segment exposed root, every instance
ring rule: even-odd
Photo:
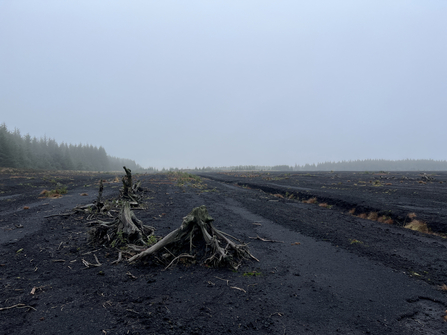
[[[142,221],[138,219],[132,211],[131,211],[129,202],[124,202],[123,206],[118,216],[114,221],[110,222],[99,220],[89,222],[89,224],[94,226],[89,232],[89,237],[92,242],[99,243],[111,247],[116,247],[126,245],[130,243],[136,244],[142,246],[146,245],[149,237],[153,235],[155,228],[150,226],[144,225]]]
[[[174,253],[181,253],[182,255],[189,254],[190,256],[204,259],[203,263],[210,266],[228,265],[234,269],[238,268],[243,260],[251,258],[258,261],[249,251],[247,245],[243,244],[237,244],[228,238],[225,234],[214,227],[213,220],[209,215],[205,206],[195,208],[184,218],[180,227],[170,233],[157,243],[146,250],[130,258],[129,261],[133,262],[143,258],[157,253],[169,246],[170,249],[169,254],[162,255],[164,259],[173,258],[170,262],[181,256],[174,256]]]
[[[283,243],[284,243],[283,241],[271,240],[267,240],[269,239],[262,238],[257,235],[256,237],[248,237],[251,239],[259,240],[265,242]]]
[[[102,265],[99,261],[96,255],[94,254],[95,259],[97,263],[96,264],[92,263],[89,262],[84,259],[82,259],[82,263],[86,266],[86,268],[94,267],[98,267]]]
[[[118,259],[112,262],[111,264],[118,264],[122,259],[122,252],[120,251],[118,255]]]
[[[35,312],[36,310],[34,307],[26,305],[22,303],[19,304],[17,304],[12,306],[0,308],[0,311],[6,310],[14,308],[26,308],[33,309]]]
[[[188,254],[182,254],[174,258],[164,270],[166,270],[174,264],[174,262],[182,258],[190,258],[195,259],[195,256]]]

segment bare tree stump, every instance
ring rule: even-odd
[[[126,173],[126,176],[123,176],[122,181],[123,183],[123,187],[121,195],[122,198],[131,201],[131,205],[138,206],[138,205],[141,201],[141,196],[137,194],[137,192],[142,191],[141,185],[141,181],[136,182],[138,183],[133,184],[132,173],[131,175],[131,170],[123,166],[124,169]]]
[[[118,216],[113,222],[98,221],[90,222],[90,224],[95,225],[89,232],[89,239],[93,242],[99,243],[107,246],[114,247],[122,246],[130,244],[130,243],[142,246],[148,245],[147,244],[149,237],[154,234],[155,228],[143,224],[143,222],[137,218],[133,212],[131,211],[129,202],[124,202],[124,203]]]
[[[98,208],[102,207],[103,203],[102,196],[104,187],[103,185],[103,181],[104,180],[100,179],[99,186],[98,194],[96,202]]]
[[[129,263],[157,253],[162,250],[169,250],[166,261],[170,254],[173,259],[178,258],[172,253],[174,252],[192,256],[201,256],[204,264],[215,266],[227,265],[234,269],[238,268],[244,259],[251,258],[258,261],[249,251],[247,245],[234,242],[227,237],[228,235],[216,229],[212,223],[214,219],[209,215],[206,206],[195,207],[184,219],[180,227],[170,233],[157,243],[146,250],[130,258]]]
[[[126,175],[127,176],[123,176],[122,180],[123,184],[123,197],[129,198],[131,197],[130,194],[132,191],[132,179],[131,170],[123,166],[124,171],[125,169]]]

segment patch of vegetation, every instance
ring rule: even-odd
[[[22,184],[24,183],[20,183],[17,185],[22,186],[27,186],[32,188],[36,188],[39,187],[30,183]]]
[[[263,273],[256,271],[251,271],[247,272],[244,272],[243,275],[245,277],[256,277],[261,275]]]
[[[333,206],[334,205],[329,205],[326,203],[320,203],[319,206],[320,207],[331,209]]]
[[[122,231],[118,231],[116,234],[116,238],[111,242],[110,246],[113,248],[115,248],[115,247],[123,244],[126,243],[126,239],[124,238],[123,233]]]
[[[203,182],[202,178],[196,175],[190,173],[177,171],[175,172],[169,172],[167,177],[177,183],[175,184],[180,187],[185,187],[187,186],[199,189],[204,189],[208,186]]]
[[[378,187],[383,186],[381,182],[379,180],[375,180],[373,183],[374,188],[375,187]]]
[[[318,204],[317,199],[316,197],[313,197],[307,200],[303,200],[303,203],[312,204],[316,204],[317,202]]]
[[[409,223],[404,226],[404,228],[410,229],[415,231],[419,231],[419,232],[428,234],[432,232],[431,231],[428,227],[426,223],[420,220],[413,219],[410,223]]]
[[[378,213],[376,212],[370,212],[366,218],[366,219],[374,221],[377,221],[378,217]]]
[[[394,222],[390,216],[383,215],[381,216],[377,219],[378,222],[388,224],[393,224]]]
[[[149,246],[153,245],[158,242],[158,240],[156,236],[152,235],[148,237],[146,244]]]
[[[67,193],[67,187],[62,185],[63,184],[58,183],[56,189],[52,190],[44,190],[40,193],[41,197],[54,198],[58,198]]]

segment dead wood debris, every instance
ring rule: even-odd
[[[182,254],[174,258],[164,270],[166,270],[173,265],[175,261],[177,261],[182,258],[190,258],[195,259],[195,256],[188,254]]]
[[[21,304],[17,304],[12,306],[0,308],[0,311],[6,310],[14,308],[26,308],[33,309],[35,312],[36,310],[34,307],[20,303]]]
[[[263,238],[262,238],[257,235],[256,237],[248,237],[251,239],[259,240],[265,242],[281,243],[285,243],[283,241],[271,240]]]
[[[117,247],[126,246],[131,247],[131,243],[133,245],[146,246],[150,237],[154,235],[155,228],[150,226],[144,225],[142,221],[137,218],[131,209],[129,202],[124,202],[120,212],[114,221],[108,222],[100,220],[92,221],[88,223],[90,225],[94,227],[89,230],[89,240],[94,243],[98,243],[112,248]]]
[[[118,255],[118,259],[112,262],[111,264],[118,264],[122,259],[122,252],[120,251]]]
[[[138,278],[138,277],[135,276],[129,272],[126,273],[126,274],[133,279],[134,279],[134,280]]]
[[[92,263],[89,262],[84,259],[82,259],[82,263],[86,266],[85,270],[86,269],[93,267],[98,267],[102,265],[99,261],[96,255],[94,253],[94,257],[97,263],[96,264]]]
[[[187,254],[202,259],[204,264],[211,266],[229,265],[232,269],[237,269],[241,264],[244,259],[253,259],[258,261],[249,251],[247,245],[234,243],[235,238],[215,228],[213,224],[213,218],[210,217],[205,206],[195,208],[184,218],[180,227],[170,233],[157,243],[146,250],[130,258],[128,262],[133,262],[145,257],[158,253],[163,250],[168,246],[175,252],[168,251],[168,254],[163,254],[162,258],[171,263],[178,257],[174,253],[183,255]]]

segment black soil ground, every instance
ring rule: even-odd
[[[156,235],[163,236],[180,226],[183,217],[195,207],[205,204],[217,228],[248,243],[252,253],[260,261],[247,261],[236,271],[224,268],[213,269],[197,264],[180,263],[168,268],[151,260],[130,264],[125,261],[113,265],[120,251],[87,243],[88,214],[51,215],[70,212],[77,205],[88,204],[96,198],[99,179],[106,180],[104,195],[109,200],[118,198],[121,174],[41,173],[3,170],[0,176],[0,334],[335,334],[447,334],[447,291],[442,289],[447,279],[447,173],[310,173],[219,173],[201,174],[203,183],[199,185],[193,180],[181,185],[168,174],[139,175],[144,191],[144,209],[134,211],[138,218],[157,229]],[[57,199],[41,198],[43,189],[52,190],[61,185],[67,186],[67,193]],[[408,223],[416,220],[428,234],[404,228]],[[102,266],[87,268],[82,261],[96,263],[95,255]]]

